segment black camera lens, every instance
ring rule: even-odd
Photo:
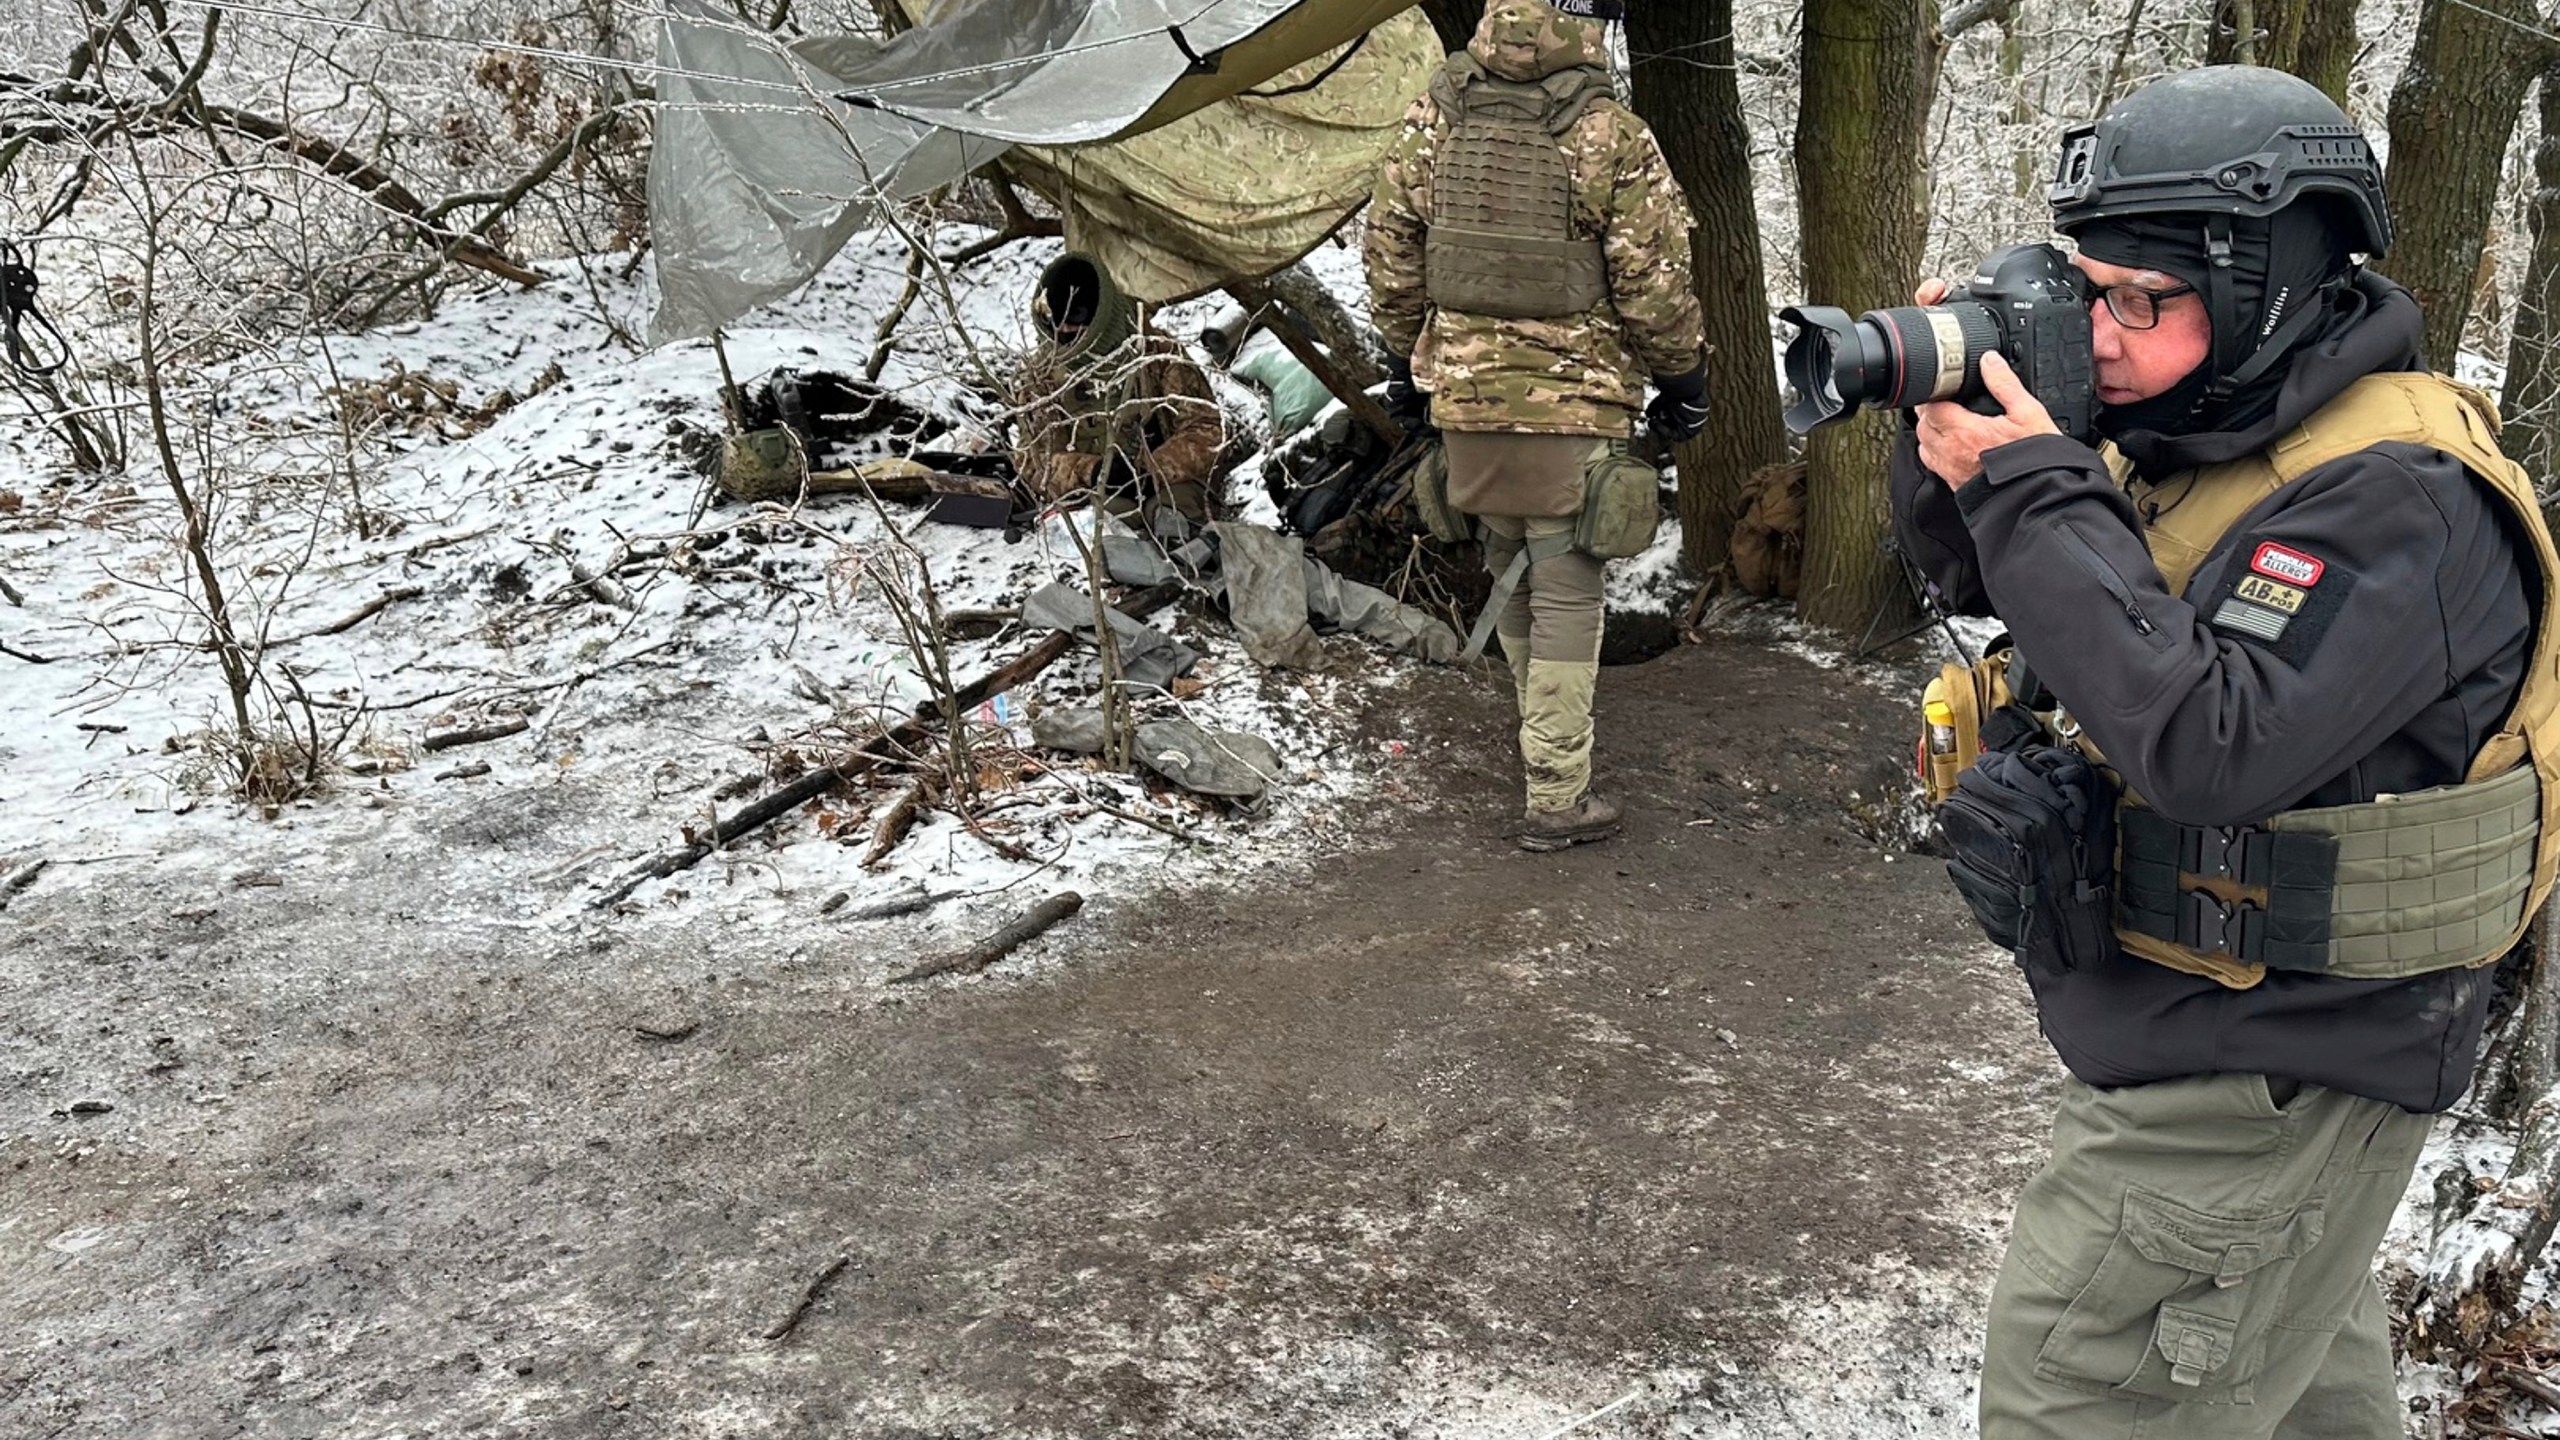
[[[1791,430],[1801,435],[1861,408],[1897,409],[1957,397],[1979,387],[1980,358],[2001,344],[1998,318],[1979,302],[1956,301],[1937,306],[1902,306],[1869,311],[1853,320],[1843,309],[1815,306],[1787,307],[1779,317],[1800,328],[1785,353],[1785,373],[1798,398],[1783,418]]]

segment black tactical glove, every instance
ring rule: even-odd
[[[1384,388],[1383,407],[1391,418],[1410,435],[1429,428],[1429,395],[1415,388],[1409,358],[1390,354],[1386,361],[1387,380]]]
[[[1646,408],[1648,428],[1655,437],[1668,444],[1686,441],[1702,432],[1709,414],[1706,392],[1706,372],[1703,360],[1698,366],[1682,375],[1653,377],[1658,394]]]

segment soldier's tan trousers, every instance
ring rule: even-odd
[[[1521,718],[1519,735],[1530,810],[1570,808],[1589,785],[1593,734],[1592,709],[1604,619],[1603,562],[1575,550],[1531,563],[1498,619],[1495,630],[1514,673]],[[1531,537],[1570,536],[1575,517],[1525,517],[1478,516],[1487,530],[1486,563],[1498,576]]]
[[[2427,1138],[2430,1118],[2344,1093],[2233,1073],[2108,1090],[2067,1081],[2046,1165],[2021,1194],[2009,1248],[1991,1301],[1979,1413],[1982,1440],[2400,1440],[2403,1432],[2385,1313],[2372,1273],[2373,1258]]]

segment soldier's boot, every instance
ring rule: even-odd
[[[1621,828],[1622,810],[1615,802],[1587,791],[1566,809],[1530,809],[1518,842],[1521,849],[1540,853],[1561,850],[1573,845],[1601,841],[1615,836]]]

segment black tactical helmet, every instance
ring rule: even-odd
[[[2167,213],[2268,217],[2312,196],[2328,199],[2351,249],[2379,257],[2392,237],[2380,169],[2362,132],[2326,94],[2308,82],[2279,70],[2245,66],[2211,66],[2172,74],[2131,94],[2094,123],[2066,131],[2049,195],[2057,228],[2066,234],[2099,219]]]

